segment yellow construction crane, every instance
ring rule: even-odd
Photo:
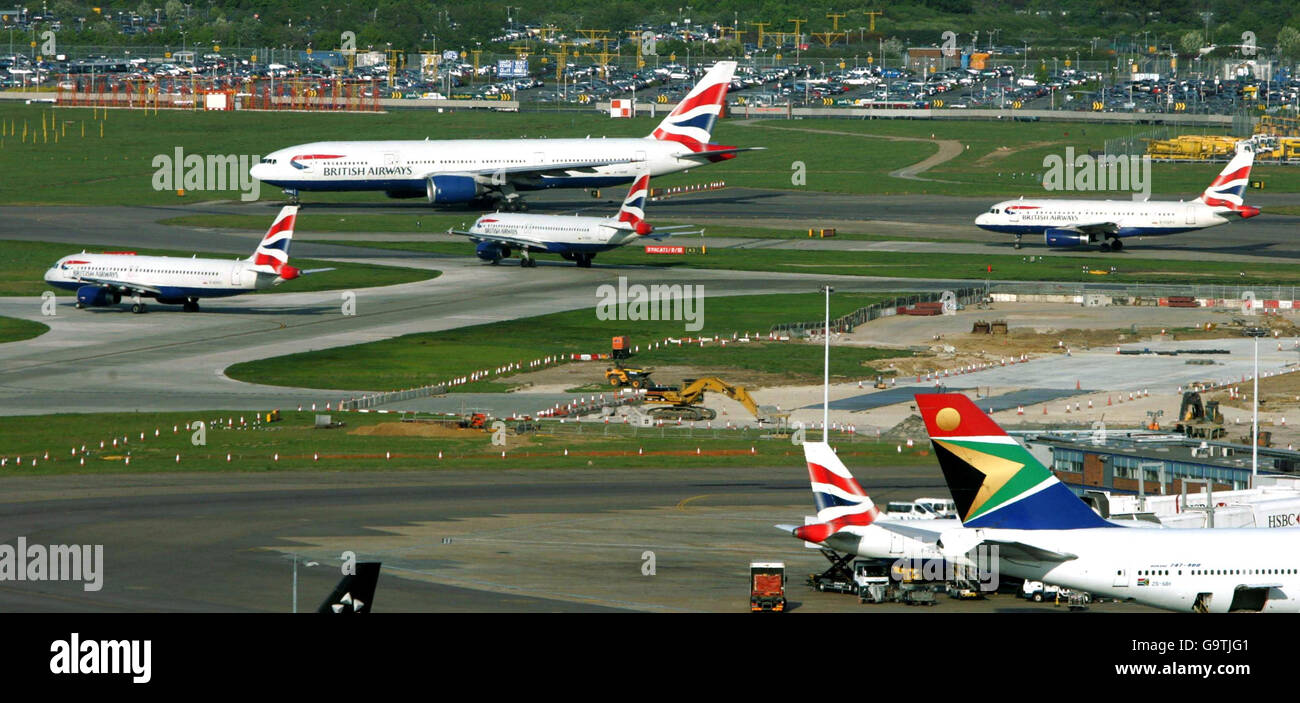
[[[808,21],[807,19],[792,19],[787,20],[795,24],[795,28],[794,35],[796,44],[800,43],[802,25]]]
[[[746,23],[757,27],[757,49],[763,49],[763,42],[765,35],[764,28],[772,23],[770,22],[748,22]]]
[[[833,20],[833,31],[839,32],[838,26],[839,19],[846,17],[848,13],[829,13],[825,16]]]

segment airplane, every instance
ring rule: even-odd
[[[317,609],[316,613],[327,614],[358,614],[371,612],[381,566],[381,562],[357,562],[355,566],[355,573],[345,575]]]
[[[803,446],[817,512],[816,519],[802,526],[776,525],[777,529],[788,532],[797,539],[821,545],[838,552],[879,559],[944,559],[934,544],[935,540],[944,530],[961,527],[957,518],[938,518],[923,521],[907,520],[909,524],[924,522],[926,527],[912,535],[890,531],[881,525],[899,522],[886,518],[830,446],[824,442],[804,442]]]
[[[495,265],[518,249],[521,258],[520,267],[536,267],[536,262],[531,253],[556,253],[580,267],[589,267],[597,253],[610,250],[644,238],[660,239],[691,226],[652,227],[644,218],[644,207],[648,196],[650,175],[647,169],[633,183],[617,215],[611,218],[509,213],[495,213],[483,215],[467,230],[449,229],[448,233],[466,236],[477,243],[476,256]]]
[[[997,547],[1000,573],[1175,611],[1192,612],[1264,611],[1271,612],[1300,612],[1300,528],[1133,528],[1104,520],[963,394],[917,394],[915,398],[963,526],[943,531],[934,544],[948,558],[968,557],[977,548]],[[930,533],[915,531],[917,523],[880,523],[881,527],[920,539],[930,539]]]
[[[1016,235],[1015,248],[1020,249],[1023,235],[1043,235],[1046,246],[1054,248],[1082,246],[1099,242],[1101,251],[1122,251],[1123,237],[1167,235],[1203,229],[1257,216],[1261,210],[1243,204],[1243,195],[1254,159],[1254,148],[1250,142],[1240,142],[1235,155],[1201,195],[1191,202],[1057,199],[1025,199],[1001,201],[976,217],[975,224],[982,229]]]
[[[301,270],[287,264],[298,206],[283,207],[252,256],[246,259],[232,260],[193,257],[139,256],[132,252],[79,253],[61,258],[44,274],[44,280],[54,287],[77,291],[76,308],[116,305],[127,295],[133,299],[132,313],[144,313],[146,308],[142,298],[155,298],[160,304],[181,305],[186,312],[198,312],[200,298],[227,297],[265,289],[300,276],[334,269]]]
[[[426,198],[432,205],[500,200],[500,209],[516,212],[527,208],[518,192],[562,187],[591,189],[629,183],[647,166],[655,177],[734,158],[740,152],[755,149],[710,144],[711,131],[721,110],[737,64],[733,61],[719,61],[648,137],[640,138],[527,139],[482,139],[314,142],[273,151],[250,169],[252,177],[284,189],[295,202],[302,191],[382,191],[392,198]]]

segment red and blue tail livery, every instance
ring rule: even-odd
[[[938,460],[963,525],[971,528],[1064,529],[1114,527],[1085,504],[1071,490],[962,393],[919,394],[915,397]]]
[[[880,511],[828,444],[824,442],[805,442],[803,446],[811,485],[817,510],[817,523],[795,528],[794,536],[809,542],[821,543],[826,541],[831,535],[850,525],[865,526],[872,524],[880,517]]]
[[[1253,145],[1247,142],[1239,146],[1233,158],[1201,195],[1200,199],[1206,206],[1222,208],[1246,218],[1252,217],[1259,214],[1259,208],[1244,205],[1244,194],[1248,184],[1254,156]]]
[[[645,220],[644,206],[648,196],[650,175],[647,171],[638,176],[630,188],[617,217],[618,222],[629,224],[638,235],[644,236],[650,234],[653,229]]]
[[[298,270],[288,265],[289,249],[293,236],[298,206],[285,206],[269,229],[253,255],[252,262],[255,266],[264,266],[285,280],[297,278]]]
[[[737,65],[735,61],[720,61],[714,66],[659,125],[650,136],[655,140],[677,142],[687,147],[692,153],[722,152],[709,159],[714,161],[735,158],[735,147],[710,144],[711,132],[723,108],[728,90]]]

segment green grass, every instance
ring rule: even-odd
[[[41,323],[18,318],[0,317],[0,343],[20,341],[37,337],[49,331],[49,327]]]
[[[1003,255],[890,252],[863,252],[710,248],[707,254],[676,256],[649,255],[637,249],[623,248],[599,254],[598,264],[655,266],[667,269],[720,269],[750,271],[769,271],[950,280],[1003,280],[1022,281],[1255,285],[1300,285],[1300,272],[1277,267],[1268,262],[1254,263],[1144,259],[1126,259],[1123,253]],[[330,243],[442,254],[470,256],[473,250],[467,245],[437,242],[337,242]],[[1103,276],[1091,271],[1106,271]]]
[[[398,424],[397,416],[335,412],[332,419],[346,421],[345,428],[313,429],[314,413],[285,411],[281,422],[253,425],[254,412],[242,414],[249,424],[246,429],[224,429],[228,418],[237,426],[242,413],[229,411],[196,411],[180,413],[111,413],[0,417],[0,456],[5,458],[4,476],[104,473],[320,471],[559,468],[645,468],[671,466],[684,469],[724,466],[800,465],[803,452],[787,440],[761,440],[758,431],[713,431],[639,430],[629,427],[585,426],[578,435],[574,423],[543,422],[541,431],[524,439],[508,434],[505,459],[487,432],[465,431],[450,437],[387,436],[352,434],[354,430],[382,424]],[[933,461],[922,448],[898,453],[895,443],[840,443],[832,436],[843,457],[855,457],[855,465],[912,465]],[[205,446],[194,446],[190,422],[205,422]]]
[[[422,109],[373,114],[160,111],[157,115],[143,111],[113,110],[95,113],[88,109],[2,104],[0,118],[6,134],[0,138],[0,165],[6,173],[21,171],[24,177],[0,180],[0,204],[155,205],[240,197],[237,191],[190,191],[181,198],[172,190],[155,190],[153,158],[172,155],[178,146],[188,155],[260,155],[305,141],[347,139],[396,139],[506,137],[640,137],[649,133],[658,121],[647,117],[614,121],[595,111],[519,114],[464,110],[440,114]],[[733,118],[717,124],[715,143],[767,147],[721,164],[655,179],[655,186],[681,185],[722,178],[733,186],[883,194],[924,193],[997,197],[1043,194],[1040,184],[1023,174],[1041,173],[1043,157],[1073,146],[1078,153],[1101,148],[1106,138],[1145,133],[1149,126],[981,121],[859,120],[847,119],[765,120],[743,125]],[[929,138],[958,139],[971,149],[924,175],[954,183],[914,181],[889,177],[888,173],[935,154],[937,144],[865,138],[861,134]],[[1154,168],[1154,192],[1165,194],[1198,194],[1220,169],[1213,164],[1156,164]],[[1295,190],[1300,184],[1300,170],[1277,166],[1257,166],[1254,176],[1267,180],[1270,190]],[[385,202],[383,193],[311,193],[308,202]],[[806,186],[791,183],[795,161],[806,166]],[[261,188],[262,199],[281,199],[277,188]],[[1018,151],[984,159],[1005,146]],[[52,123],[62,135],[54,141]]]
[[[295,292],[307,292],[381,286],[425,280],[439,276],[440,272],[429,270],[344,262],[335,262],[307,259],[294,259],[292,263],[299,268],[335,268],[336,270],[309,275],[258,293]],[[43,281],[44,272],[61,257],[84,250],[93,251],[115,250],[112,246],[51,243],[3,239],[0,243],[6,254],[0,260],[0,295],[39,295],[51,287]],[[143,255],[159,255],[189,257],[196,253],[174,250],[142,249],[123,243],[123,247]],[[231,255],[197,253],[198,256],[235,259]]]
[[[599,321],[593,308],[431,333],[414,334],[358,345],[301,353],[237,364],[227,368],[227,376],[272,385],[334,389],[396,390],[435,383],[482,369],[529,361],[550,355],[608,351],[612,336],[627,334],[643,349],[635,358],[637,364],[695,364],[717,369],[741,369],[782,375],[793,380],[812,380],[820,377],[821,347],[799,342],[730,344],[726,346],[666,345],[657,350],[645,350],[646,344],[669,337],[685,337],[682,321]],[[823,314],[823,298],[815,293],[805,294],[706,298],[704,305],[704,329],[695,336],[765,333],[775,323],[815,320]],[[846,346],[831,359],[833,376],[859,378],[876,374],[869,362],[887,356],[898,356],[903,352]],[[874,294],[839,294],[832,296],[832,316],[841,315],[893,296]],[[456,387],[456,391],[504,391],[513,385],[507,376]],[[603,380],[604,366],[592,366],[593,382]]]

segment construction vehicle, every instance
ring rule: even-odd
[[[785,586],[785,566],[783,562],[751,562],[750,567],[751,612],[769,611],[774,612],[782,612],[786,609]]]
[[[1180,421],[1175,427],[1175,431],[1194,439],[1215,440],[1226,436],[1227,430],[1222,426],[1224,421],[1218,401],[1203,402],[1199,392],[1189,391],[1184,393],[1178,417]]]
[[[715,410],[700,405],[706,391],[718,392],[739,402],[761,422],[782,423],[789,413],[779,413],[773,408],[760,408],[744,387],[733,386],[716,377],[706,377],[698,379],[684,379],[685,386],[647,386],[643,399],[644,403],[665,406],[652,408],[648,412],[655,419],[712,420],[718,415]]]
[[[282,419],[280,410],[276,409],[276,410],[271,411],[264,414],[264,421],[268,423],[281,421]]]
[[[887,389],[888,387],[884,380],[882,376],[877,376],[874,386],[875,389]]]
[[[612,338],[612,344],[611,357],[614,359],[623,359],[630,358],[631,354],[631,349],[628,336],[617,336]]]
[[[471,412],[461,416],[458,422],[458,426],[462,428],[479,429],[485,429],[488,425],[489,417],[487,413],[483,412]]]
[[[617,362],[614,367],[606,368],[605,377],[610,386],[617,387],[630,386],[637,389],[650,385],[650,374],[653,369],[626,367]]]

